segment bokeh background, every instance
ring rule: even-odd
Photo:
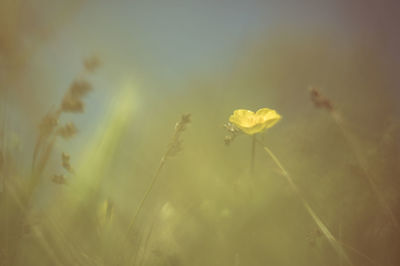
[[[290,188],[281,171],[261,147],[257,147],[254,173],[250,175],[251,137],[239,136],[228,146],[223,143],[228,132],[223,127],[233,110],[241,108],[255,110],[265,107],[277,110],[283,117],[280,123],[258,137],[275,153],[300,189],[302,194],[339,242],[354,265],[399,265],[399,230],[391,221],[400,219],[399,190],[400,130],[399,123],[400,7],[397,0],[299,1],[182,1],[0,0],[0,113],[1,131],[0,198],[1,202],[0,265],[119,265],[161,265],[349,265],[343,255],[338,255]],[[31,178],[33,152],[39,136],[38,126],[47,113],[56,109],[72,82],[82,77],[94,87],[86,99],[83,114],[64,114],[59,122],[74,121],[79,133],[70,140],[57,139],[31,199],[21,211],[19,186]],[[173,135],[175,124],[184,113],[190,113],[192,121],[183,134],[183,151],[167,161],[136,219],[132,231],[128,229]],[[309,87],[315,87],[332,102],[337,116],[326,110],[316,108],[310,98]],[[61,152],[69,154],[74,173],[65,173],[68,185],[54,184],[51,177],[64,171],[60,162]],[[93,56],[102,63],[94,73],[86,73],[82,61]]]

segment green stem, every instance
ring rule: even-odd
[[[135,213],[129,225],[126,235],[126,241],[125,241],[127,244],[129,237],[129,235],[134,226],[138,216],[143,208],[145,202],[153,188],[159,176],[161,171],[164,166],[166,161],[166,157],[164,155],[161,160],[159,165],[154,175],[152,180],[145,193],[141,200]],[[117,264],[120,265],[122,264]]]
[[[255,133],[252,137],[252,142],[251,159],[250,172],[252,176],[254,175],[255,161],[256,142],[257,142],[256,136]]]
[[[289,184],[292,189],[300,199],[304,207],[309,214],[312,218],[318,227],[338,254],[340,256],[344,258],[349,265],[353,265],[353,264],[342,247],[342,245],[337,240],[315,212],[301,193],[301,192],[297,186],[294,182],[292,178],[272,151],[267,147],[266,147],[260,142],[264,149],[270,156],[273,160],[275,164],[279,167],[282,172],[283,176],[285,177]]]

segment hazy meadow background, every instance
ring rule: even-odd
[[[315,1],[188,1],[0,0],[0,265],[186,265],[190,266],[313,265],[399,265],[400,233],[396,223],[400,218],[400,128],[399,27],[400,7],[397,1]],[[303,196],[331,232],[346,254],[338,254],[294,193],[279,168],[260,145],[256,150],[254,174],[250,173],[251,137],[240,135],[228,147],[223,141],[228,132],[223,126],[236,108],[255,110],[265,107],[272,108],[282,115],[282,121],[261,135],[263,143],[273,151],[290,174]],[[33,174],[32,163],[35,148],[40,138],[38,127],[45,115],[56,110],[74,81],[85,79],[94,88],[84,99],[84,113],[63,113],[59,118],[60,125],[72,121],[78,130],[74,137],[66,140],[58,136],[53,144],[49,138],[49,155],[40,174]],[[172,138],[176,122],[186,113],[191,113],[191,122],[182,134],[182,151],[166,161],[144,203],[140,205]],[[310,98],[310,87],[315,87],[333,103],[338,120],[329,111],[315,107]],[[62,152],[70,156],[71,171],[61,164]],[[39,180],[29,196],[26,187],[35,176]],[[53,177],[62,174],[68,184],[57,184]],[[88,61],[93,59],[100,66],[92,73]]]

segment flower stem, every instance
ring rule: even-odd
[[[283,175],[286,179],[292,189],[301,201],[304,207],[318,227],[341,258],[344,258],[349,265],[353,265],[353,264],[343,248],[341,244],[333,235],[327,227],[311,207],[305,198],[302,194],[298,187],[294,182],[292,178],[275,155],[269,148],[265,146],[260,142],[259,142],[263,147],[266,152],[267,152],[274,162],[280,169]]]
[[[255,133],[252,137],[252,145],[251,154],[251,158],[250,173],[252,177],[254,174],[255,163],[255,159],[256,143],[257,141]]]

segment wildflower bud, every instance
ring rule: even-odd
[[[229,122],[228,122],[224,124],[224,128],[229,132],[233,134],[236,134],[240,132],[240,129],[238,128],[233,124]]]

